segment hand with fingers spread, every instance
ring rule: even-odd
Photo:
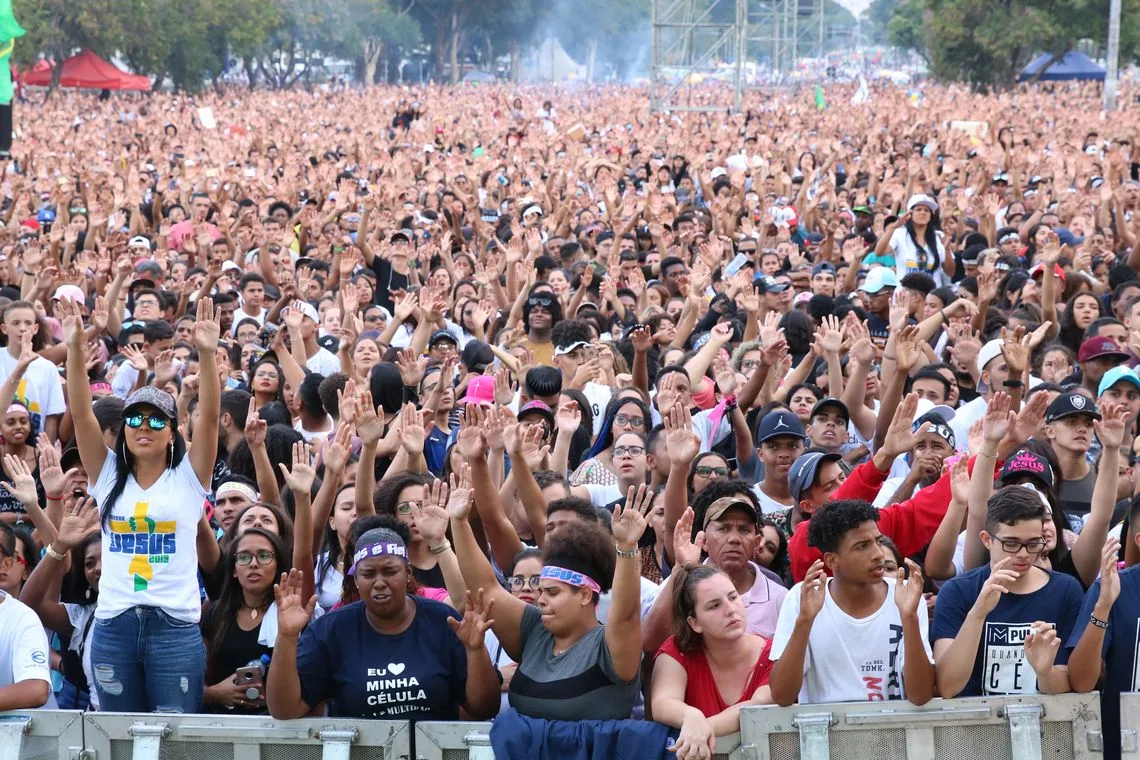
[[[35,478],[31,469],[22,458],[11,454],[4,454],[3,459],[4,470],[9,476],[12,482],[0,482],[0,487],[20,502],[25,508],[37,506],[39,501]]]
[[[573,435],[581,425],[582,414],[579,405],[573,401],[561,403],[555,416],[556,427],[559,434],[569,435]]]
[[[487,451],[487,443],[484,433],[485,415],[483,409],[476,404],[468,404],[465,408],[457,441],[461,454],[470,462],[476,459],[484,459]]]
[[[477,652],[485,647],[485,634],[494,624],[493,614],[494,604],[494,599],[486,599],[482,588],[473,591],[469,590],[463,614],[462,620],[458,621],[451,617],[447,619],[448,624],[467,650]]]
[[[292,569],[287,573],[282,574],[279,583],[274,585],[274,594],[277,610],[278,636],[293,639],[297,638],[308,624],[315,610],[317,599],[315,593],[307,602],[303,597],[303,573],[297,569]]]
[[[354,419],[358,437],[362,440],[364,445],[373,446],[378,444],[384,432],[384,423],[379,417],[369,389],[363,388],[359,394],[356,414]]]
[[[892,458],[912,450],[918,438],[930,428],[930,422],[923,422],[918,430],[913,430],[913,420],[917,409],[918,401],[918,395],[912,392],[901,401],[885,435],[882,450]]]
[[[66,493],[69,484],[79,476],[80,472],[79,468],[73,468],[64,473],[62,469],[60,452],[50,441],[45,434],[41,433],[36,449],[38,457],[40,481],[47,495],[53,498],[61,498]]]
[[[1043,426],[1049,400],[1048,394],[1042,393],[1035,393],[1024,405],[1014,418],[1011,434],[1013,441],[1019,444],[1031,438],[1042,434]]]
[[[446,506],[448,504],[449,492],[448,484],[436,478],[425,490],[425,497],[422,505],[413,504],[412,515],[414,524],[428,547],[436,547],[444,543],[449,520],[449,515]]]
[[[1025,328],[1019,325],[1012,330],[1002,327],[1001,332],[1002,343],[1001,348],[1002,355],[1005,359],[1009,369],[1009,377],[1015,381],[1022,377],[1028,364],[1030,351],[1029,341],[1031,336],[1025,334]]]
[[[1126,428],[1129,422],[1130,412],[1126,405],[1120,405],[1102,401],[1099,408],[1103,419],[1093,421],[1096,433],[1105,450],[1110,449],[1120,449],[1124,444]]]
[[[845,328],[836,317],[829,315],[824,317],[822,324],[816,334],[816,341],[823,353],[829,355],[837,355],[843,343]]]
[[[635,550],[647,525],[647,515],[652,505],[653,495],[652,489],[643,484],[637,487],[629,486],[624,505],[615,506],[612,521],[612,532],[618,549],[622,551]]]
[[[292,445],[292,468],[287,467],[285,463],[277,463],[289,489],[296,494],[309,496],[316,476],[316,472],[311,463],[312,457],[312,448],[310,444],[299,440]]]
[[[401,444],[406,452],[411,456],[423,452],[426,439],[426,431],[424,421],[424,413],[416,409],[415,405],[409,402],[404,408],[399,420],[399,433]]]
[[[68,552],[83,542],[86,538],[100,529],[100,514],[94,498],[88,497],[71,499],[70,509],[59,525],[57,537],[54,542],[55,550],[61,554]]]
[[[412,349],[408,348],[398,353],[396,362],[404,387],[416,388],[424,376],[427,366],[428,358],[424,356],[416,356]]]
[[[129,344],[121,347],[121,352],[126,358],[127,364],[140,373],[145,373],[149,371],[148,359],[145,351]]]
[[[705,531],[699,531],[694,538],[692,533],[695,520],[695,513],[691,507],[687,507],[678,520],[674,529],[673,540],[673,554],[676,566],[685,566],[699,564],[706,538]]]
[[[993,397],[982,420],[984,440],[989,443],[999,443],[1006,435],[1013,423],[1014,416],[1011,410],[1011,400],[1008,394],[998,391]]]

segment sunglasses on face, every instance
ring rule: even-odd
[[[141,427],[145,420],[150,430],[155,431],[161,431],[166,429],[168,425],[168,419],[161,417],[139,414],[133,414],[125,417],[124,421],[127,426],[133,429],[137,429]]]
[[[272,551],[266,550],[259,550],[255,552],[245,551],[238,552],[235,559],[238,566],[248,566],[256,560],[256,563],[261,566],[267,566],[275,561],[275,557]]]
[[[507,582],[511,591],[520,591],[526,588],[536,591],[540,589],[540,575],[527,576],[519,575],[515,575],[507,578]]]
[[[714,474],[720,478],[726,478],[729,474],[728,468],[724,467],[698,466],[695,470],[695,474],[699,477],[706,479],[711,478]]]
[[[548,297],[540,296],[531,296],[528,300],[528,305],[532,307],[538,306],[548,309],[553,305],[553,299]]]

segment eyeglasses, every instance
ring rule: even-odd
[[[621,413],[620,413],[615,416],[615,423],[619,425],[627,425],[635,429],[643,429],[645,425],[645,420],[641,417],[634,417]]]
[[[245,551],[241,551],[236,554],[235,561],[238,566],[248,566],[255,561],[260,566],[266,566],[276,561],[274,553],[268,550],[259,550],[255,552]]]
[[[612,455],[614,458],[637,457],[645,453],[645,447],[638,445],[631,445],[629,446],[614,447],[612,451]]]
[[[363,321],[370,323],[375,322],[379,322],[383,321],[383,317],[379,314],[374,314],[365,316]]]
[[[1016,539],[1008,538],[1002,538],[995,536],[994,539],[1000,543],[1004,552],[1011,554],[1018,554],[1023,548],[1031,555],[1037,555],[1043,552],[1047,545],[1046,541],[1042,538],[1037,538],[1024,542]]]
[[[164,417],[153,416],[140,414],[133,414],[124,417],[124,421],[127,426],[133,429],[139,429],[145,420],[150,430],[155,431],[161,431],[166,429],[168,425],[168,420]]]
[[[757,367],[761,365],[761,360],[755,359],[746,359],[741,362],[741,368],[746,371],[755,369]]]
[[[537,591],[540,587],[540,575],[525,576],[521,575],[514,575],[507,578],[507,583],[511,591],[520,591],[526,588]]]
[[[158,308],[158,301],[151,299],[145,299],[136,301],[136,307],[144,307],[142,306]]]
[[[696,475],[704,479],[708,479],[715,474],[717,477],[722,478],[728,477],[729,473],[729,469],[725,467],[699,466],[695,470]]]
[[[412,501],[397,502],[396,511],[399,514],[409,514],[412,512],[416,502]]]

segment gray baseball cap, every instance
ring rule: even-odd
[[[137,407],[144,406],[154,407],[171,421],[177,419],[176,405],[174,399],[169,393],[152,386],[145,386],[131,393],[126,400],[123,412],[124,418],[133,412]]]
[[[808,490],[814,485],[819,468],[824,462],[841,460],[842,456],[838,453],[811,452],[800,455],[794,462],[788,475],[789,491],[797,505],[801,498],[802,493]]]

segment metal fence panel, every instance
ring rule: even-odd
[[[949,700],[938,699],[921,708],[903,702],[808,705],[788,707],[749,707],[741,710],[742,742],[747,760],[997,760],[1090,760],[1099,756],[1100,724],[1099,694],[1094,693],[1047,696],[972,698]]]
[[[415,729],[416,760],[493,760],[494,756],[489,747],[490,722],[453,723],[449,722],[418,722]],[[739,733],[718,738],[714,760],[743,760]]]
[[[262,760],[407,760],[410,755],[410,736],[407,722],[400,721],[360,720],[317,718],[283,721],[259,716],[88,713],[84,720],[84,736],[87,748],[95,752],[95,760]]]
[[[0,760],[70,760],[81,752],[84,746],[83,737],[82,713],[77,711],[61,711],[35,710],[0,714]]]

